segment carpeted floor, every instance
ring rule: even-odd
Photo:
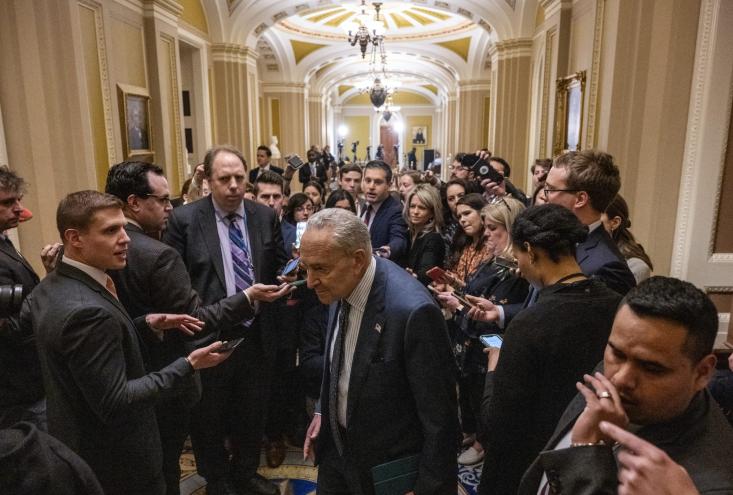
[[[288,451],[285,462],[279,467],[273,469],[266,466],[263,453],[259,470],[261,475],[276,482],[280,487],[281,495],[310,495],[316,493],[317,468],[308,462],[304,462],[302,458],[302,450],[290,447]],[[181,458],[182,477],[181,482],[181,495],[206,495],[205,480],[196,474],[195,460],[191,451],[188,446]],[[480,478],[481,464],[473,466],[460,466],[458,477],[457,490],[457,495],[475,495],[477,486]]]

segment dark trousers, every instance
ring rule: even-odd
[[[201,375],[203,389],[201,402],[192,410],[191,437],[197,464],[197,471],[210,483],[231,477],[242,482],[254,476],[259,465],[261,443],[265,427],[271,375],[271,357],[264,351],[259,330],[256,323],[245,334],[245,340],[234,350],[229,358],[217,367],[202,370]],[[231,439],[232,453],[231,462],[224,441],[227,436]]]
[[[485,374],[472,373],[466,375],[460,376],[458,380],[459,390],[459,401],[462,431],[466,434],[476,434],[481,435],[481,424],[479,420],[483,394],[484,390]]]
[[[298,378],[296,364],[297,349],[278,349],[274,363],[271,384],[271,392],[268,407],[268,417],[266,431],[267,438],[272,441],[280,440],[284,435],[293,437],[302,426],[304,406],[304,397],[297,382]]]
[[[317,493],[321,495],[374,495],[373,482],[370,471],[359,469],[347,454],[343,457],[339,455],[333,443],[329,442],[323,452],[318,466]]]
[[[180,457],[185,440],[189,433],[192,402],[186,397],[177,397],[162,403],[156,407],[156,414],[160,436],[163,458],[163,474],[165,479],[167,495],[180,495]]]

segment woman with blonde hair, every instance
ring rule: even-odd
[[[460,371],[459,391],[464,443],[468,448],[457,458],[460,464],[468,465],[478,463],[483,459],[484,451],[480,441],[483,434],[478,425],[487,369],[487,360],[479,336],[486,334],[500,334],[504,331],[495,323],[479,322],[468,317],[469,307],[465,307],[452,295],[446,292],[439,295],[441,303],[454,312],[453,321],[456,329],[455,348]],[[488,247],[491,257],[480,265],[465,281],[464,294],[484,298],[496,304],[522,303],[528,294],[529,286],[526,280],[518,276],[512,265],[515,261],[512,249],[511,229],[514,221],[525,208],[522,202],[510,197],[505,197],[480,209],[484,230],[484,242]]]
[[[441,233],[443,222],[442,204],[439,193],[433,186],[426,184],[420,184],[413,188],[407,195],[403,211],[403,215],[408,226],[411,243],[411,247],[408,256],[407,268],[425,285],[430,284],[430,279],[426,274],[427,270],[436,266],[442,267],[445,259],[445,246]]]

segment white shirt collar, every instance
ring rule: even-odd
[[[102,270],[96,267],[91,266],[63,255],[61,261],[82,271],[88,275],[92,278],[103,287],[107,288],[106,287],[108,275]]]
[[[589,233],[593,232],[596,229],[602,225],[602,220],[600,219],[588,225]]]
[[[370,257],[370,263],[365,273],[360,281],[349,296],[345,300],[354,308],[364,311],[373,282],[376,270],[376,260],[374,257]]]
[[[219,220],[225,219],[230,213],[224,210],[217,204],[216,200],[212,197],[212,203],[215,209],[216,215]],[[244,201],[242,200],[237,209],[233,213],[238,214],[242,218],[244,218]]]

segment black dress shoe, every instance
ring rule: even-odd
[[[226,480],[219,480],[206,484],[206,495],[239,495],[238,491]]]
[[[246,481],[238,483],[238,487],[242,495],[280,495],[280,490],[275,484],[258,474],[255,474],[253,477]]]

